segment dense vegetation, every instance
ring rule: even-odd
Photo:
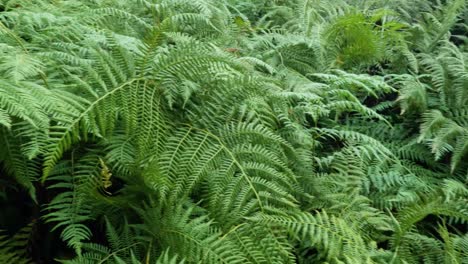
[[[468,61],[467,51],[468,14],[465,0],[330,0],[68,0],[2,0],[0,9],[0,263],[132,263],[358,263],[468,263]]]

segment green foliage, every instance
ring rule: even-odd
[[[468,263],[468,188],[468,76],[466,42],[466,0],[441,1],[327,1],[305,0],[283,1],[146,0],[48,1],[11,0],[0,3],[0,204],[14,207],[28,227],[0,226],[9,232],[0,237],[0,261],[7,263],[66,263],[70,264],[187,263]]]
[[[32,232],[33,224],[30,224],[20,229],[17,233],[10,237],[2,234],[0,237],[0,248],[1,246],[0,255],[0,260],[5,263],[12,263],[27,264],[32,263],[28,256],[28,249]]]

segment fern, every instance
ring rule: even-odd
[[[27,264],[32,263],[31,259],[29,258],[28,247],[30,240],[33,224],[29,224],[18,231],[14,236],[10,237],[6,235],[0,235],[0,248],[1,246],[0,255],[0,260],[6,263],[15,262],[13,263]]]
[[[316,1],[161,0],[51,1],[8,0],[0,3],[0,204],[8,207],[2,218],[14,213],[35,220],[34,229],[21,229],[17,235],[0,237],[0,259],[11,262],[114,263],[466,263],[467,200],[468,110],[466,43],[466,1]],[[19,227],[0,218],[0,227],[12,235]]]

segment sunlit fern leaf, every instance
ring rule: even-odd
[[[460,210],[463,206],[463,201],[455,201],[448,204],[443,202],[442,200],[436,197],[431,200],[419,204],[411,205],[399,212],[398,218],[397,229],[391,240],[392,246],[396,249],[403,243],[405,243],[405,235],[413,229],[415,224],[423,219],[427,216],[432,214],[435,215],[446,216],[457,221],[464,223],[468,222],[468,210],[464,209]]]
[[[450,31],[457,21],[458,17],[463,15],[463,11],[466,6],[466,0],[452,0],[445,3],[437,5],[433,13],[427,12],[423,13],[425,14],[427,23],[423,23],[424,29],[426,35],[424,41],[421,45],[424,51],[429,52],[433,51],[435,49],[442,39],[446,38]]]
[[[98,244],[94,244],[88,243],[90,244],[84,244],[83,248],[87,251],[86,252],[79,256],[71,260],[59,260],[60,263],[69,264],[84,264],[109,263],[105,261],[110,261],[112,256],[114,255],[108,247]]]
[[[246,1],[183,0],[93,1],[6,0],[0,6],[0,74],[0,171],[28,190],[32,198],[41,169],[49,189],[40,188],[39,202],[53,194],[51,203],[44,206],[44,219],[63,233],[61,239],[79,255],[63,262],[84,264],[161,263],[419,263],[466,262],[466,236],[460,235],[466,223],[466,134],[467,120],[466,54],[459,38],[449,36],[467,30],[463,20],[465,0],[405,2],[401,0],[379,1],[258,0]],[[2,203],[15,201],[16,183],[1,187]],[[445,227],[434,233],[434,222]],[[85,243],[92,238],[103,245]],[[99,235],[106,226],[107,236]],[[401,96],[394,102],[397,90]]]
[[[90,136],[95,138],[104,136],[112,131],[115,126],[115,117],[117,113],[117,108],[111,107],[116,105],[121,97],[122,90],[129,89],[136,80],[131,80],[120,85],[113,90],[106,93],[94,102],[87,102],[81,106],[83,112],[79,113],[68,113],[67,119],[50,128],[50,133],[51,137],[48,144],[45,158],[43,180],[45,180],[53,167],[66,150],[68,150],[72,145],[80,140],[87,141]]]
[[[315,247],[319,250],[324,250],[320,253],[326,260],[340,259],[345,260],[362,261],[364,262],[370,258],[368,250],[364,240],[358,230],[351,224],[342,219],[332,215],[330,217],[325,211],[314,214],[304,213],[293,214],[287,217],[281,216],[276,216],[260,215],[251,219],[254,221],[281,226],[286,228],[293,234],[296,239],[304,240],[308,240],[311,247]]]
[[[339,130],[325,128],[323,129],[318,129],[318,130],[322,137],[331,137],[337,139],[349,140],[352,142],[358,142],[367,143],[371,145],[377,147],[371,151],[378,154],[374,156],[379,159],[384,159],[393,158],[394,156],[393,152],[380,142],[380,141],[361,133],[353,131]]]
[[[180,130],[173,132],[174,136],[169,138],[165,144],[165,150],[155,159],[154,163],[150,163],[143,175],[146,182],[158,192],[162,203],[168,202],[171,204],[192,193],[195,188],[206,186],[208,194],[226,191],[225,180],[240,177],[242,186],[246,188],[248,200],[237,200],[246,203],[251,199],[257,200],[259,204],[270,202],[280,204],[284,206],[293,206],[294,201],[293,197],[287,194],[286,190],[292,190],[294,179],[292,172],[287,168],[285,163],[281,161],[284,157],[276,156],[273,151],[261,146],[263,140],[263,144],[271,144],[276,141],[279,147],[283,144],[288,147],[284,140],[269,132],[266,128],[242,125],[238,127],[229,127],[225,134],[219,137],[207,131],[190,128]],[[259,146],[255,147],[247,143],[251,140]],[[243,206],[241,202],[236,209],[242,209]],[[212,175],[213,170],[219,175]],[[242,156],[249,159],[242,160]]]
[[[237,247],[230,241],[222,237],[222,235],[205,216],[193,216],[192,214],[194,207],[189,205],[187,209],[182,205],[177,205],[174,207],[165,209],[159,208],[148,208],[140,212],[144,222],[151,223],[160,223],[141,226],[142,229],[150,235],[157,237],[160,243],[166,247],[170,248],[173,253],[179,254],[187,256],[186,262],[219,263],[245,263],[243,256]],[[159,217],[162,212],[164,217]]]
[[[124,132],[116,131],[116,134],[114,135],[106,141],[106,146],[105,150],[107,154],[106,158],[112,166],[112,169],[121,175],[125,176],[130,174],[131,167],[136,164],[137,155],[136,157],[137,148],[132,139],[134,138],[131,136],[127,136]]]
[[[400,104],[402,109],[402,115],[406,112],[417,112],[421,113],[426,111],[429,107],[427,89],[429,88],[425,84],[420,82],[417,78],[409,75],[402,76],[395,76],[401,80],[395,80],[398,86],[402,87],[399,92],[400,94],[397,100]]]
[[[135,24],[135,26],[139,26],[148,29],[151,27],[148,23],[139,17],[133,14],[121,9],[113,8],[97,8],[99,9],[94,9],[90,11],[90,14],[94,15],[99,14],[99,19],[102,19],[104,22],[106,16],[110,16],[127,21],[133,21]],[[92,17],[95,18],[95,16]]]
[[[432,110],[424,114],[423,119],[424,122],[421,125],[421,134],[418,140],[428,142],[431,147],[432,151],[435,155],[436,159],[441,158],[444,154],[448,152],[452,152],[457,138],[462,138],[464,134],[466,129],[460,126],[449,118],[445,117],[440,111],[436,110]]]
[[[255,222],[251,223],[246,223],[242,225],[234,226],[231,230],[227,231],[226,237],[227,236],[234,240],[241,248],[246,258],[246,263],[296,263],[296,257],[292,254],[291,245],[288,241],[288,238],[285,230],[279,230],[265,226],[256,226]]]
[[[156,262],[156,264],[183,264],[185,263],[184,259],[180,259],[177,255],[173,256],[169,253],[172,252],[169,250],[167,250],[159,256]]]
[[[39,60],[28,54],[19,52],[18,53],[12,52],[8,55],[3,55],[0,61],[0,72],[2,72],[4,77],[11,80],[16,83],[27,79],[35,76],[41,73],[42,64]]]
[[[17,117],[26,121],[35,128],[47,128],[49,119],[45,110],[54,105],[50,98],[43,101],[38,99],[36,96],[44,100],[44,94],[40,96],[40,91],[45,91],[46,89],[31,83],[21,83],[15,84],[6,80],[0,80],[0,108],[12,117]]]
[[[372,63],[378,61],[382,55],[382,49],[383,44],[377,33],[372,28],[366,20],[365,16],[361,14],[350,14],[337,19],[334,24],[330,25],[327,31],[327,37],[330,43],[333,38],[334,42],[334,45],[329,47],[335,52],[338,66],[343,64],[347,66],[360,63]]]
[[[457,138],[451,159],[451,171],[454,172],[458,166],[462,164],[462,160],[467,157],[468,157],[468,129],[465,129],[465,130],[461,136]]]
[[[452,234],[448,231],[447,227],[443,225],[439,225],[438,232],[443,240],[444,244],[445,261],[447,262],[460,264],[466,262],[468,259],[468,239],[467,235],[456,235]]]
[[[54,229],[61,229],[61,238],[80,255],[82,252],[83,242],[87,241],[92,235],[91,230],[83,223],[93,218],[91,212],[93,206],[89,202],[90,197],[95,188],[99,188],[99,161],[96,156],[90,154],[70,163],[64,162],[55,167],[52,172],[51,176],[48,180],[53,182],[48,189],[59,189],[63,190],[44,208],[45,213],[44,218],[47,222],[55,223]]]
[[[2,109],[0,109],[0,125],[2,125],[8,129],[11,127],[11,119],[10,117],[6,111]]]

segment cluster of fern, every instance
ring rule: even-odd
[[[467,0],[332,0],[70,0],[2,0],[0,10],[0,263],[131,264],[208,263],[331,263],[428,263],[467,264],[468,260],[468,14]]]

